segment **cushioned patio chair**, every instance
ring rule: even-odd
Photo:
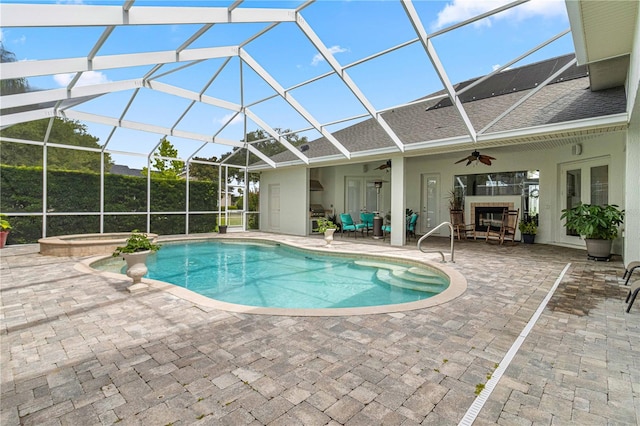
[[[386,235],[391,233],[391,225],[384,225],[382,226],[383,236],[383,242],[386,237]]]
[[[367,226],[361,223],[356,224],[349,213],[344,213],[339,215],[342,223],[341,230],[341,235],[342,237],[345,231],[354,233],[354,238],[357,238],[357,232],[360,231],[364,235],[364,230]]]
[[[373,230],[373,225],[374,213],[361,212],[360,215],[361,223],[365,225],[366,229],[367,237],[370,230]]]
[[[419,217],[418,213],[413,213],[410,217],[407,223],[407,240],[408,240],[412,237],[416,238],[415,230],[417,226],[417,221]]]

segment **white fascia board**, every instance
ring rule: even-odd
[[[108,93],[133,89],[141,87],[143,83],[141,79],[128,80],[92,85],[76,87],[68,91],[66,88],[37,91],[5,96],[2,97],[2,107],[6,108],[30,105],[61,100],[65,100],[90,96],[100,95]]]
[[[7,28],[14,27],[104,26],[135,25],[160,25],[234,23],[293,22],[295,18],[295,11],[288,9],[261,9],[255,8],[245,9],[237,8],[230,12],[226,7],[159,7],[135,6],[125,12],[121,6],[114,6],[46,4],[2,4],[0,6],[0,13],[3,17],[2,26]]]
[[[510,139],[540,136],[547,134],[562,133],[573,133],[591,129],[604,128],[615,126],[628,126],[628,113],[624,113],[615,114],[604,116],[570,121],[560,123],[536,126],[512,130],[496,132],[480,135],[478,141],[482,142],[494,140]]]
[[[209,96],[202,96],[197,92],[192,91],[175,86],[153,80],[154,81],[146,81],[144,86],[150,89],[169,94],[194,101],[198,101],[203,103],[237,112],[242,110],[241,105],[230,102]]]
[[[588,59],[586,47],[586,43],[582,18],[582,6],[580,1],[574,0],[565,0],[565,3],[568,17],[571,28],[571,32],[576,56],[579,65],[584,65],[588,63]]]
[[[288,92],[243,49],[240,49],[239,56],[251,68],[274,90],[293,108],[302,116],[319,132],[343,154],[346,158],[350,158],[351,153],[334,137],[332,133],[327,130],[300,104],[295,99],[292,95]]]
[[[298,15],[296,21],[299,27],[310,41],[315,47],[354,95],[369,113],[378,123],[398,147],[400,151],[404,151],[404,144],[373,106],[366,97],[355,82],[351,78],[347,72],[343,69],[333,55],[301,15]]]
[[[5,62],[0,65],[0,71],[3,79],[9,79],[90,71],[172,63],[195,60],[203,60],[215,58],[224,58],[232,56],[237,56],[238,48],[234,46],[225,46],[212,48],[190,49],[185,50],[176,55],[176,51],[147,52],[115,55],[97,56],[92,61],[84,57],[74,58],[32,61]]]
[[[55,116],[54,108],[46,108],[42,109],[5,115],[0,117],[0,127],[4,128],[6,126],[27,122],[38,120],[45,118],[50,118]]]
[[[245,108],[245,115],[248,117],[261,127],[275,139],[279,142],[295,155],[306,164],[309,164],[309,160],[307,156],[303,154],[295,147],[283,137],[278,134],[275,130],[259,117],[250,110]]]
[[[475,142],[467,135],[463,135],[465,136],[460,136],[442,139],[429,141],[425,141],[417,143],[412,144],[407,146],[407,152],[423,150],[424,149],[438,147],[460,145],[464,145]]]

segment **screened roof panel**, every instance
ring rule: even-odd
[[[205,146],[207,153],[224,152],[244,145],[245,133],[258,129],[298,129],[316,139],[305,153],[291,147],[263,163],[275,168],[279,160],[303,165],[310,159],[336,155],[347,162],[353,153],[381,150],[402,153],[409,144],[458,138],[460,143],[470,143],[489,130],[482,128],[501,115],[516,116],[510,93],[501,99],[486,98],[482,116],[478,104],[466,104],[460,83],[490,73],[494,68],[524,56],[512,68],[573,52],[572,40],[566,35],[531,54],[532,49],[569,27],[564,1],[497,2],[391,1],[382,2],[340,1],[293,2],[238,1],[86,1],[82,4],[60,4],[54,0],[36,3],[1,3],[3,47],[16,53],[17,62],[2,63],[3,79],[26,78],[31,86],[42,91],[3,97],[2,126],[53,116],[77,119],[104,139],[115,130],[107,148],[148,154],[164,134],[171,140],[184,139],[178,156],[186,159]],[[431,94],[443,95],[417,104],[411,104],[415,99],[430,98]],[[429,115],[427,109],[438,105],[444,108]],[[226,122],[238,112],[232,123]]]

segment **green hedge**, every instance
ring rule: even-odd
[[[104,212],[141,212],[137,215],[105,215],[104,232],[127,232],[135,229],[146,230],[147,178],[143,177],[105,174]],[[52,170],[47,172],[47,211],[52,212],[98,212],[100,204],[100,173]],[[43,173],[41,167],[19,167],[0,165],[0,212],[17,213],[42,212],[42,191]],[[186,180],[151,179],[151,210],[157,212],[185,211],[186,206]],[[47,235],[63,235],[100,232],[100,218],[97,214],[86,216],[63,215],[47,217]],[[42,235],[42,217],[9,216],[12,227],[8,244],[35,243]],[[217,211],[217,182],[203,181],[191,181],[189,187],[190,211]],[[156,213],[151,215],[151,232],[162,234],[183,234],[185,230],[186,214],[168,214]],[[216,214],[191,214],[189,232],[212,232],[216,224]]]

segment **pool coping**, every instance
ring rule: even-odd
[[[383,260],[388,260],[405,264],[422,265],[440,272],[449,277],[449,286],[442,292],[427,299],[399,304],[344,308],[291,308],[259,307],[235,304],[214,299],[201,295],[190,290],[170,283],[146,278],[142,278],[142,283],[147,285],[151,289],[166,292],[207,309],[217,309],[229,312],[264,315],[319,317],[385,314],[429,308],[450,302],[463,294],[467,288],[467,280],[461,273],[445,264],[439,264],[426,260],[409,259],[398,254],[389,253],[384,255],[358,252],[332,246],[308,246],[287,240],[269,239],[262,237],[250,237],[246,235],[236,236],[228,234],[224,237],[208,236],[184,236],[167,238],[160,241],[165,243],[186,241],[229,240],[251,242],[261,242],[269,244],[279,244],[303,250],[326,254],[338,254],[355,255],[359,257]],[[99,255],[85,259],[75,265],[75,269],[80,272],[103,276],[115,279],[128,279],[122,274],[97,270],[90,265],[109,256]]]

